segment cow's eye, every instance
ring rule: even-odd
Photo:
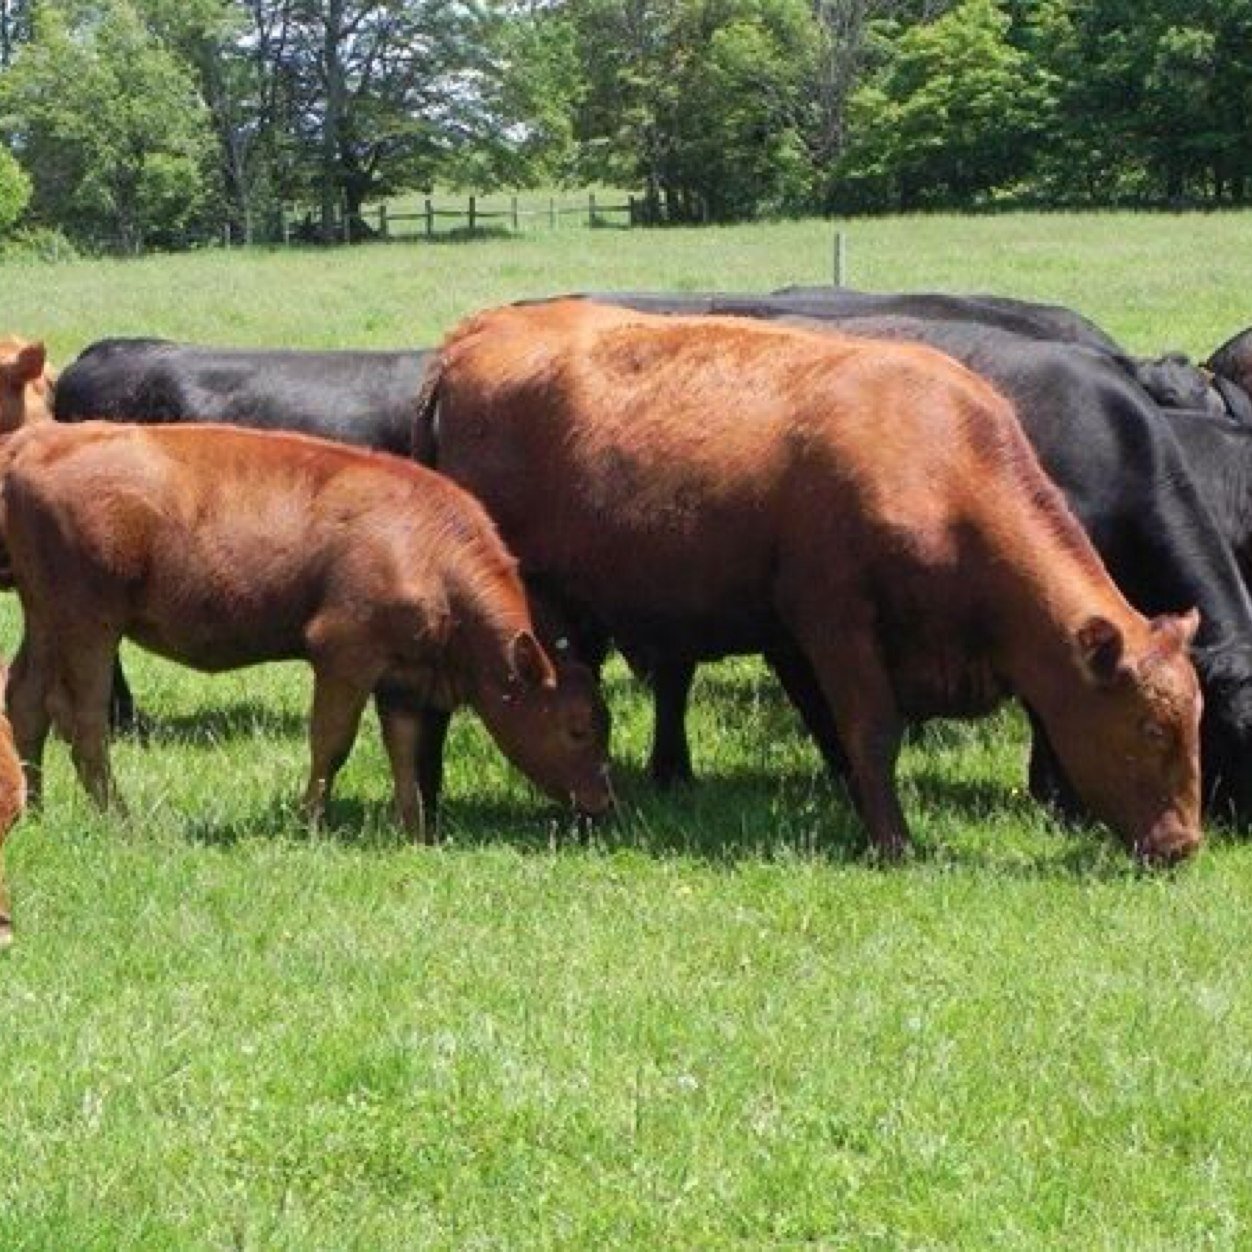
[[[1146,719],[1142,725],[1142,732],[1145,738],[1155,744],[1164,744],[1168,738],[1168,730],[1163,724],[1153,719]]]

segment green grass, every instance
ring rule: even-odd
[[[859,859],[860,831],[770,683],[750,661],[705,669],[691,718],[699,786],[660,798],[643,780],[648,702],[618,664],[609,674],[623,815],[583,840],[508,769],[472,720],[459,718],[450,747],[447,844],[434,852],[407,847],[387,818],[385,759],[371,724],[346,769],[328,826],[314,837],[297,820],[308,675],[294,665],[206,679],[130,651],[131,678],[155,728],[149,744],[121,743],[115,754],[130,820],[92,813],[55,746],[45,810],[16,829],[6,849],[18,943],[0,962],[0,1249],[798,1247],[1243,1248],[1252,1236],[1252,981],[1252,847],[1225,836],[1177,875],[1142,875],[1096,832],[1058,830],[1022,795],[1024,730],[1017,716],[927,730],[907,747],[901,784],[920,850],[904,868],[878,871]],[[225,343],[386,346],[431,343],[462,311],[511,296],[590,287],[756,288],[828,275],[830,226],[805,223],[693,232],[579,232],[498,243],[204,255],[0,270],[5,316],[16,331],[46,335],[60,360],[105,333],[162,334]],[[1107,216],[856,222],[849,227],[852,277],[861,286],[996,290],[1076,303],[1136,348],[1206,350],[1246,322],[1252,263],[1252,216]],[[12,655],[19,615],[9,599],[0,606],[0,651]]]

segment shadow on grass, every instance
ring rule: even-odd
[[[155,746],[201,742],[218,743],[261,737],[278,738],[302,738],[307,734],[308,714],[275,710],[268,702],[242,700],[166,717],[140,714],[136,727],[121,734],[122,739]]]
[[[454,795],[440,805],[440,837],[446,849],[504,847],[525,853],[548,854],[561,849],[583,848],[607,854],[632,851],[660,859],[678,857],[724,868],[798,858],[833,865],[874,865],[864,830],[842,786],[818,768],[771,770],[738,767],[706,774],[692,784],[658,792],[643,769],[620,765],[614,774],[620,805],[615,815],[586,824],[536,796]],[[1138,871],[1102,827],[1066,825],[1046,815],[1030,796],[991,781],[957,779],[923,770],[909,778],[906,806],[915,818],[924,811],[958,827],[981,826],[991,817],[1027,826],[1042,825],[1057,841],[1043,853],[1021,855],[997,847],[995,841],[945,840],[941,833],[917,844],[902,865],[882,865],[883,872],[964,868],[1019,879],[1062,878],[1121,879]],[[330,804],[326,820],[315,830],[304,823],[293,788],[246,816],[190,816],[183,830],[190,841],[223,848],[258,838],[393,850],[410,844],[409,836],[394,820],[388,798],[340,794]]]

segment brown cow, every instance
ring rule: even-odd
[[[1147,859],[1169,861],[1189,854],[1199,845],[1198,686],[1186,649],[1198,615],[1144,619],[1126,603],[1031,451],[1006,400],[958,363],[920,344],[879,343],[723,318],[660,317],[570,300],[489,310],[451,332],[424,394],[417,446],[434,449],[435,463],[484,501],[535,587],[554,590],[567,608],[596,622],[630,656],[696,660],[761,649],[775,661],[798,650],[814,671],[837,725],[855,802],[878,850],[895,856],[908,840],[892,777],[905,722],[914,718],[979,714],[1016,692],[1041,716],[1075,786],[1091,808]]]
[[[605,763],[607,719],[590,674],[563,666],[560,681],[534,634],[517,568],[481,507],[454,484],[405,460],[306,437],[211,426],[141,427],[91,422],[73,426],[49,423],[10,436],[0,493],[0,529],[24,612],[25,632],[9,683],[10,713],[33,799],[38,796],[42,750],[51,723],[68,738],[80,780],[100,804],[113,796],[105,741],[110,677],[119,642],[125,636],[157,653],[210,673],[278,659],[306,658],[313,664],[312,768],[304,805],[316,820],[354,739],[365,704],[375,694],[402,820],[415,835],[424,833],[424,810],[433,810],[439,779],[426,762],[439,748],[451,709],[470,703],[506,755],[545,791],[591,814],[610,805]]]
[[[0,434],[8,433],[30,423],[52,420],[53,394],[55,375],[47,366],[44,344],[10,336],[0,338]]]

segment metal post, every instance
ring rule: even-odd
[[[834,244],[834,287],[841,288],[845,286],[846,270],[846,236],[842,230],[836,230]]]
[[[378,211],[379,223],[378,229],[380,238],[387,239],[389,231],[387,204],[385,202],[380,203]]]
[[[594,192],[589,192],[588,199],[588,223],[589,227],[594,227],[596,222],[596,202]]]
[[[477,212],[476,205],[476,195],[470,195],[468,205],[468,232],[471,236],[475,233],[476,225],[476,216]]]
[[[519,231],[520,225],[519,219],[518,200],[516,195],[511,196],[512,228],[515,233]]]
[[[431,200],[428,196],[424,201],[425,219],[425,232],[428,239],[433,238],[434,232],[434,214]]]
[[[557,225],[557,216],[556,212],[555,199],[550,197],[549,204],[549,209],[550,229],[555,229]]]

